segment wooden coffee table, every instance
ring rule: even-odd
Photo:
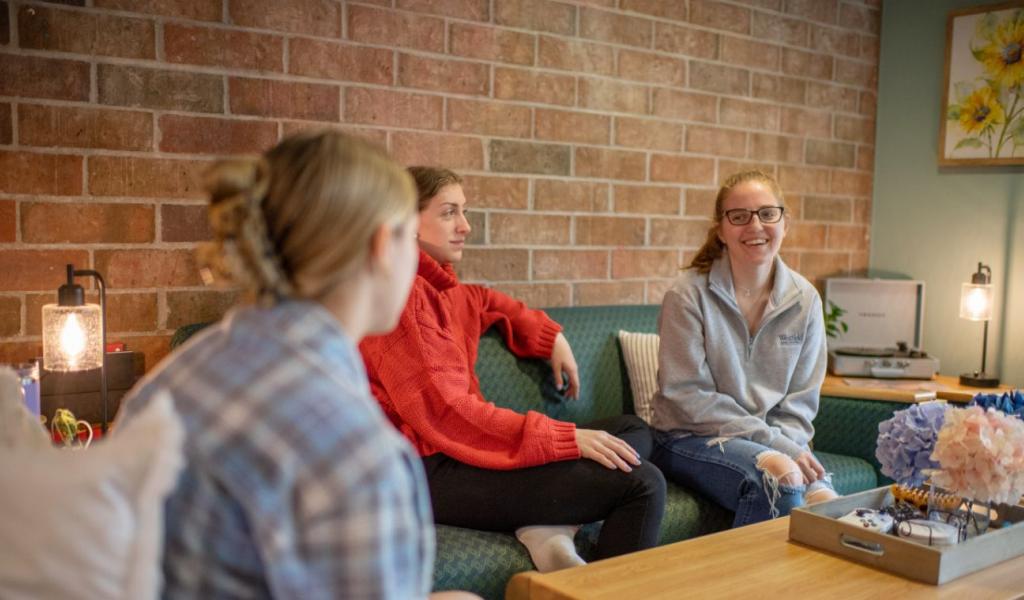
[[[601,599],[618,600],[661,598],[823,598],[864,599],[967,598],[971,600],[1024,598],[1024,557],[1013,559],[940,586],[919,583],[788,541],[789,517],[774,520],[601,561],[584,566],[542,575],[534,571],[518,574],[509,581],[505,600]]]

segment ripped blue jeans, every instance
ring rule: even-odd
[[[822,488],[832,489],[830,475],[809,485],[786,485],[759,467],[760,459],[776,451],[768,447],[742,438],[716,438],[693,436],[684,437],[659,431],[655,433],[655,447],[651,459],[663,472],[668,479],[688,489],[696,491],[735,513],[733,528],[789,514],[792,509],[803,505],[805,496]]]

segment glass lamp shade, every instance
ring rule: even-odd
[[[57,304],[48,304],[43,306],[43,342],[44,368],[51,371],[77,371],[100,368],[103,360],[102,345],[102,322],[100,305],[88,304],[80,306],[61,306]]]
[[[963,283],[962,290],[960,308],[960,317],[972,321],[987,321],[991,319],[992,309],[992,286],[989,284],[983,284]]]

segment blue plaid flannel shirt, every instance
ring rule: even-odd
[[[430,591],[434,550],[434,533],[426,484],[419,457],[387,421],[370,393],[358,349],[325,309],[311,302],[288,301],[271,308],[239,308],[197,336],[149,375],[129,394],[119,419],[131,419],[161,388],[170,392],[187,430],[185,470],[166,505],[164,570],[166,598],[419,598]]]

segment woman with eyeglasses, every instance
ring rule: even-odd
[[[786,514],[795,507],[836,497],[828,474],[809,448],[826,366],[826,348],[822,304],[816,289],[803,277],[788,267],[778,255],[790,221],[779,185],[771,176],[755,170],[729,176],[717,194],[713,222],[704,245],[664,298],[660,315],[659,389],[653,399],[656,446],[652,459],[672,481],[699,491],[735,513],[734,528]]]

